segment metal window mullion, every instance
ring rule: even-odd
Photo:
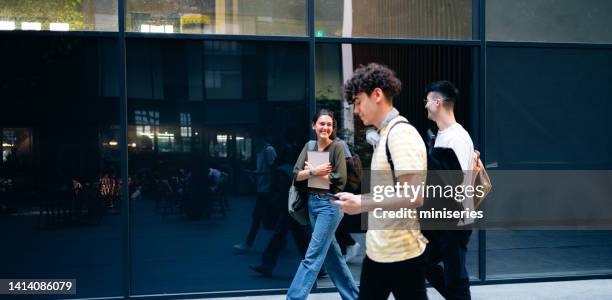
[[[478,35],[480,43],[479,48],[479,59],[478,63],[479,77],[478,83],[479,85],[479,97],[477,103],[478,121],[477,126],[478,138],[478,142],[482,156],[482,160],[485,161],[486,151],[486,27],[486,0],[479,0],[478,11]],[[478,230],[478,264],[479,276],[480,281],[484,283],[487,282],[486,271],[486,230]]]
[[[309,56],[308,65],[309,72],[308,73],[308,110],[309,114],[307,118],[308,119],[316,113],[316,108],[315,75],[315,27],[314,4],[314,0],[306,0],[307,7],[308,29],[308,52]],[[314,134],[315,133],[311,132],[309,137],[314,138]]]
[[[121,189],[121,199],[122,203],[121,207],[122,233],[122,263],[123,271],[122,282],[123,298],[129,298],[131,293],[132,274],[131,239],[131,215],[129,199],[128,172],[128,147],[127,132],[128,128],[127,119],[127,105],[126,50],[125,17],[125,0],[118,0],[118,52],[119,92],[120,114],[120,142],[119,146],[120,150],[121,178],[123,183]]]

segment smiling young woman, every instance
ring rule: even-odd
[[[337,124],[332,112],[327,110],[320,110],[312,121],[312,127],[317,137],[316,144],[309,142],[305,144],[294,167],[295,182],[302,184],[310,178],[318,176],[329,182],[329,189],[308,188],[308,210],[313,233],[304,260],[302,260],[287,294],[287,299],[306,299],[315,282],[318,274],[324,263],[327,271],[337,287],[342,299],[358,299],[358,288],[343,257],[339,246],[335,238],[335,232],[343,216],[338,207],[329,201],[333,199],[332,195],[343,190],[347,180],[346,164],[343,144],[334,142],[335,133]],[[329,152],[329,163],[316,166],[307,161],[307,151]]]

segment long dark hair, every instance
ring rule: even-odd
[[[316,113],[312,120],[312,124],[315,125],[318,119],[322,116],[328,116],[332,119],[333,129],[331,136],[330,134],[330,139],[333,140],[336,138],[337,128],[337,122],[332,111],[325,109],[320,109],[317,114]]]

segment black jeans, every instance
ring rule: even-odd
[[[257,193],[256,202],[252,214],[252,221],[251,226],[249,232],[247,236],[246,243],[249,247],[252,247],[256,236],[258,232],[266,212],[268,198],[270,197],[270,193]]]
[[[429,241],[427,247],[428,257],[426,277],[430,284],[446,299],[471,299],[469,287],[469,276],[465,267],[467,247],[472,230],[437,230],[435,231],[424,231],[423,233]],[[444,266],[439,265],[441,261]]]
[[[335,235],[337,241],[340,247],[342,255],[346,255],[347,253],[347,248],[348,246],[352,246],[356,244],[356,241],[351,237],[349,229],[347,223],[347,216],[345,215],[340,224],[336,230]]]
[[[427,294],[425,284],[425,274],[426,252],[418,257],[399,262],[389,263],[381,263],[373,261],[366,256],[363,262],[362,271],[360,281],[360,300],[376,300],[387,299],[392,292],[396,300],[413,299],[418,300],[427,299]]]
[[[310,238],[305,227],[300,225],[290,217],[286,212],[280,215],[275,231],[262,255],[262,265],[272,271],[276,265],[276,264],[286,240],[288,232],[291,231],[297,248],[300,254],[300,260],[304,257]]]

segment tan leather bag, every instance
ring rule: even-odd
[[[478,209],[484,200],[492,189],[492,184],[489,176],[480,158],[480,153],[477,149],[474,152],[474,162],[472,184],[475,187],[480,186],[484,187],[482,189],[483,193],[476,192],[474,199],[474,208]]]

